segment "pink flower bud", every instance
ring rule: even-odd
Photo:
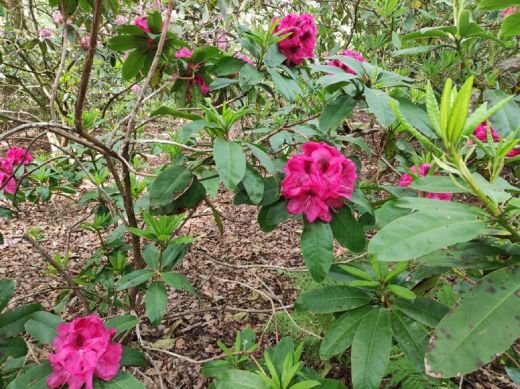
[[[297,14],[289,14],[279,22],[276,27],[275,32],[281,31],[283,34],[292,33],[279,43],[279,49],[282,54],[287,57],[286,65],[300,65],[305,58],[313,58],[316,44],[317,28],[314,22],[313,16],[309,14],[295,15]]]
[[[420,164],[419,167],[419,173],[417,173],[416,166],[411,166],[410,171],[415,175],[422,177],[427,176],[432,164]],[[452,199],[452,193],[426,193],[426,198],[433,199],[448,201]],[[399,184],[402,187],[407,187],[415,180],[410,174],[406,173],[401,176]],[[419,195],[422,195],[422,192],[419,192]]]
[[[52,30],[49,28],[41,28],[39,31],[39,35],[40,39],[44,40],[45,39],[49,39],[52,35]]]

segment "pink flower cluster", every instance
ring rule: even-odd
[[[126,24],[128,22],[128,18],[126,16],[122,15],[117,15],[114,19],[115,24],[119,26]]]
[[[54,10],[51,15],[54,22],[59,25],[63,24],[64,20],[63,16],[59,10]],[[68,18],[66,22],[67,26],[68,25],[72,24],[72,19],[70,18]]]
[[[190,90],[192,85],[197,86],[203,96],[207,95],[210,91],[205,79],[202,75],[195,73],[199,70],[200,65],[190,63],[188,66],[188,71],[186,75],[187,77],[191,77],[188,82],[186,93],[186,100],[189,101],[191,100]],[[175,57],[179,59],[184,58],[191,58],[192,54],[192,51],[186,48],[183,48],[175,52]]]
[[[82,49],[87,50],[89,48],[90,44],[90,36],[86,35],[88,36],[82,36],[80,39],[80,45]]]
[[[291,215],[304,214],[308,221],[313,222],[319,218],[325,222],[329,222],[333,219],[330,210],[342,208],[345,199],[351,199],[357,177],[355,164],[340,153],[337,149],[322,142],[307,142],[302,147],[302,153],[292,156],[285,166],[285,177],[282,183],[282,194],[288,201],[287,210]]]
[[[498,142],[501,138],[494,128],[490,126],[488,122],[483,122],[474,130],[473,134],[476,138],[482,142],[487,143],[487,133],[489,129],[493,141]],[[520,154],[520,149],[516,148],[511,150],[507,153],[506,157],[511,158],[515,157]],[[474,141],[470,139],[468,144],[474,144]]]
[[[9,150],[7,152],[6,157],[0,159],[0,192],[2,191],[9,194],[14,194],[16,190],[16,182],[13,176],[16,166],[21,165],[27,165],[31,163],[33,159],[30,153],[24,148],[19,148],[14,146]]]
[[[339,68],[347,72],[348,73],[355,75],[357,74],[353,69],[346,65],[342,62],[340,60],[336,59],[337,60],[327,61],[326,60],[326,64],[330,66],[334,66]],[[362,55],[362,54],[356,51],[349,50],[345,50],[340,53],[340,55],[353,58],[360,62],[366,62],[366,61]]]
[[[115,377],[120,367],[120,362],[122,355],[122,345],[111,341],[116,332],[116,329],[108,329],[97,315],[75,318],[72,322],[60,324],[57,329],[57,336],[53,342],[54,353],[49,355],[49,360],[53,371],[46,382],[50,388],[60,388],[67,384],[69,389],[82,389],[84,385],[88,389],[93,389],[93,378],[97,377],[105,381],[109,381]]]
[[[516,7],[510,7],[501,11],[500,16],[504,18],[508,16],[517,12],[518,11]]]
[[[452,193],[428,193],[424,196],[422,192],[419,192],[419,197],[425,197],[430,199],[434,199],[448,201],[452,199]],[[418,174],[416,166],[411,166],[410,171],[415,175],[422,177],[426,176],[431,168],[431,164],[422,164],[418,166],[419,170]],[[415,180],[410,174],[406,173],[401,176],[399,184],[402,187],[407,187]]]
[[[317,27],[314,22],[314,17],[310,14],[305,14],[299,15],[293,14],[289,14],[281,20],[275,28],[275,32],[290,33],[292,34],[279,43],[279,49],[282,54],[287,57],[286,65],[300,65],[305,58],[313,58],[316,44]]]
[[[49,28],[41,28],[39,31],[39,38],[43,40],[48,39],[52,37],[52,30]]]

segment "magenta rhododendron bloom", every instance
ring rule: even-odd
[[[500,16],[504,18],[508,16],[517,12],[517,8],[515,7],[510,7],[501,11]]]
[[[19,148],[15,146],[14,146],[9,150],[7,152],[7,159],[11,160],[13,164],[18,165],[22,164],[26,165],[31,163],[33,159],[32,155],[24,148]]]
[[[116,329],[108,329],[97,315],[75,318],[72,322],[60,324],[57,329],[57,335],[53,342],[54,353],[49,355],[49,360],[53,371],[46,382],[50,388],[60,388],[67,384],[69,389],[82,389],[85,384],[85,389],[93,389],[93,378],[97,377],[105,381],[109,381],[115,377],[120,367],[120,362],[122,355],[122,345],[111,341],[116,332]]]
[[[346,65],[342,62],[340,60],[336,59],[337,60],[327,61],[326,60],[326,64],[331,66],[335,66],[347,72],[348,73],[355,75],[357,74],[353,69]],[[356,51],[349,50],[345,50],[340,53],[340,55],[353,58],[360,62],[366,62],[366,61],[362,55],[362,54]]]
[[[199,88],[202,95],[204,96],[208,94],[210,90],[203,76],[197,74],[197,75],[194,76],[193,83],[195,85]]]
[[[279,22],[275,29],[275,32],[281,31],[283,34],[290,33],[292,34],[279,43],[279,49],[282,54],[287,57],[286,61],[287,65],[300,65],[305,58],[313,58],[316,42],[317,28],[314,22],[313,16],[309,14],[295,15],[297,14],[289,14]]]
[[[15,180],[12,176],[13,170],[13,161],[8,158],[0,158],[0,192],[2,191],[9,194],[14,194],[16,188],[16,184]]]
[[[41,28],[39,31],[39,37],[42,39],[49,39],[52,35],[52,30],[48,28]]]
[[[150,29],[147,22],[147,17],[146,16],[135,19],[134,23],[135,25],[136,26],[142,30],[147,33],[150,33]]]
[[[419,192],[419,196],[428,198],[433,199],[449,201],[453,198],[451,193],[428,193],[424,196],[422,192]],[[426,176],[431,168],[431,164],[422,164],[418,167],[420,172],[417,172],[416,166],[410,167],[410,170],[414,175],[423,177]],[[415,180],[410,174],[406,173],[401,176],[399,184],[402,187],[407,187]]]
[[[483,122],[474,130],[473,134],[477,139],[483,142],[487,143],[487,133],[489,128],[492,139],[497,142],[500,141],[501,137],[495,130],[488,122]],[[512,158],[520,154],[520,149],[515,148],[509,151],[505,156],[509,158]],[[470,144],[474,144],[474,142],[471,138],[468,143]]]
[[[175,57],[179,59],[182,58],[189,58],[193,55],[192,51],[186,48],[183,48],[175,52]]]
[[[313,222],[318,219],[328,223],[333,219],[329,209],[338,209],[342,207],[345,199],[350,199],[356,182],[357,176],[355,164],[340,153],[337,149],[322,142],[307,142],[302,147],[302,153],[292,156],[285,166],[285,177],[282,183],[282,194],[288,201],[287,210],[291,215],[304,214],[309,222]]]

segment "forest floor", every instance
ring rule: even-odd
[[[151,327],[145,319],[140,325],[140,334],[147,349],[148,367],[141,369],[131,368],[131,372],[143,381],[148,388],[197,389],[207,387],[210,381],[201,376],[201,361],[221,355],[217,340],[232,346],[237,331],[250,327],[256,330],[260,353],[288,332],[309,337],[309,326],[294,325],[288,314],[298,294],[298,285],[307,282],[299,246],[301,222],[289,220],[269,234],[261,232],[256,221],[258,207],[233,204],[233,195],[222,192],[212,203],[223,217],[224,231],[219,231],[209,207],[203,203],[183,228],[183,232],[196,238],[196,242],[176,270],[186,275],[198,291],[195,296],[185,292],[169,291],[169,304],[165,320],[157,327]],[[33,302],[39,302],[52,312],[57,297],[64,286],[59,277],[48,271],[47,265],[35,248],[20,237],[28,231],[40,236],[39,243],[51,254],[70,252],[69,270],[77,274],[90,256],[100,245],[95,233],[79,227],[77,222],[91,215],[92,206],[81,206],[77,204],[78,197],[55,197],[46,205],[22,204],[17,215],[10,220],[0,219],[0,230],[5,234],[5,243],[0,249],[0,278],[14,278],[18,284],[11,306]],[[502,368],[495,364],[483,368],[473,375],[465,378],[462,387],[475,388],[514,388]],[[349,371],[338,363],[332,363],[331,375],[348,383]],[[363,165],[363,177],[375,177],[377,158],[364,158],[373,162]],[[76,310],[66,310],[63,315],[64,319],[71,319],[80,313],[79,304],[75,304]],[[383,177],[382,182],[396,182],[397,175],[390,170]],[[369,136],[365,139],[376,151],[381,141]],[[140,347],[136,336],[125,340],[129,346]],[[337,246],[336,255],[345,257],[348,253]],[[45,354],[35,356],[44,360]],[[314,364],[318,367],[321,363],[316,360]],[[114,316],[123,312],[112,312]]]

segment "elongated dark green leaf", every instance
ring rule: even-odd
[[[38,365],[32,365],[14,380],[10,382],[6,389],[41,389],[47,387],[46,380],[52,370],[49,362],[44,362]]]
[[[500,37],[508,37],[513,36],[520,35],[520,13],[518,12],[507,16],[502,24],[500,31]]]
[[[193,177],[191,171],[181,165],[174,165],[162,171],[152,184],[150,191],[150,204],[153,206],[163,206],[170,203],[191,185]]]
[[[450,177],[446,176],[439,176],[429,175],[431,176],[420,177],[415,180],[411,183],[409,187],[413,189],[426,192],[437,193],[467,193],[471,192],[470,189],[459,180],[457,186]]]
[[[439,47],[439,45],[427,45],[423,46],[418,46],[404,49],[398,50],[392,53],[393,56],[414,55],[423,53],[428,52],[430,52]]]
[[[489,362],[502,353],[520,336],[520,328],[517,321],[520,316],[520,270],[516,268],[504,268],[489,274],[483,278],[463,296],[461,303],[442,319],[435,329],[425,361],[426,373],[434,377],[453,377],[459,374],[464,374],[477,370],[480,366]]]
[[[482,0],[478,5],[477,9],[486,10],[499,10],[504,9],[509,7],[513,7],[517,6],[520,7],[520,0]]]
[[[430,327],[435,327],[439,322],[448,312],[448,307],[440,303],[430,299],[418,296],[413,300],[398,299],[395,303],[395,307],[414,320]]]
[[[150,116],[165,115],[169,115],[175,118],[180,118],[192,120],[195,121],[203,119],[198,115],[183,111],[179,111],[174,108],[166,106],[163,106],[151,112]]]
[[[260,209],[257,219],[261,229],[264,232],[269,232],[273,230],[281,223],[291,217],[287,211],[287,202],[283,199],[281,199],[275,203],[264,206]]]
[[[15,281],[11,279],[3,279],[1,280],[0,281],[0,312],[6,307],[8,303],[14,292],[15,286]]]
[[[236,143],[227,141],[220,139],[215,140],[213,154],[217,170],[224,184],[228,189],[233,190],[242,180],[246,171],[246,157],[240,145]]]
[[[313,279],[319,282],[323,281],[327,274],[332,263],[333,255],[333,237],[331,228],[329,224],[318,221],[311,223],[304,221],[304,228],[301,237],[301,247],[304,260]]]
[[[367,313],[371,311],[369,307],[364,306],[344,313],[333,321],[332,325],[327,330],[320,346],[319,354],[321,359],[327,360],[336,355],[343,353],[347,348],[351,346],[353,339],[360,322],[361,322]]]
[[[23,357],[27,352],[27,347],[26,343],[22,337],[13,337],[2,341],[0,339],[0,358],[4,358],[8,356],[15,358]]]
[[[53,339],[57,336],[57,326],[64,321],[59,317],[53,314],[48,312],[40,311],[32,314],[30,319],[25,323],[25,328],[28,333],[34,338],[40,342],[46,344],[51,344]]]
[[[333,101],[326,104],[323,110],[319,120],[319,126],[321,131],[327,131],[330,129],[338,127],[343,121],[346,118],[351,114],[357,102],[351,97],[347,95],[340,95]]]
[[[176,272],[168,272],[162,274],[163,280],[171,287],[178,290],[184,290],[196,295],[196,291],[186,276]]]
[[[167,305],[167,295],[166,290],[162,282],[155,281],[148,287],[145,298],[145,304],[147,316],[152,324],[152,325],[157,326],[161,321],[164,315]]]
[[[220,376],[217,380],[216,385],[216,389],[231,389],[229,388],[238,389],[270,389],[271,387],[268,383],[261,378],[261,376],[248,371],[242,370],[236,370],[232,369],[227,371]]]
[[[219,77],[226,76],[238,73],[240,70],[246,63],[242,60],[238,58],[230,57],[224,57],[217,61],[210,71]]]
[[[355,219],[349,207],[344,206],[338,213],[334,214],[333,218],[330,224],[334,238],[343,246],[354,252],[360,252],[365,249],[366,243],[363,225]]]
[[[241,68],[239,75],[239,84],[242,90],[249,90],[253,86],[259,83],[264,77],[263,73],[258,71],[255,67],[249,64],[244,64]]]
[[[145,367],[146,363],[145,355],[140,351],[136,349],[129,347],[124,346],[123,348],[122,357],[120,363],[121,366],[134,366]]]
[[[469,241],[477,237],[486,228],[486,224],[479,218],[474,215],[442,210],[434,213],[419,212],[399,218],[387,225],[376,234],[368,244],[368,254],[380,261],[402,261],[416,258],[442,248],[455,244]]]
[[[305,293],[301,294],[295,302],[295,306],[299,309],[304,309],[314,313],[331,313],[351,310],[368,304],[371,300],[369,296],[360,289],[342,285],[334,285],[317,288]]]
[[[143,67],[147,58],[147,56],[138,50],[134,50],[129,54],[122,67],[122,75],[125,80],[129,81],[139,73]]]
[[[290,101],[294,101],[298,95],[301,95],[302,91],[296,81],[291,78],[288,78],[281,75],[274,70],[270,70],[269,72],[278,91],[283,95]]]
[[[120,371],[113,379],[109,381],[105,381],[97,379],[94,382],[94,389],[146,389],[146,386],[142,383],[136,378],[129,373],[124,371]]]
[[[391,125],[395,122],[396,118],[391,108],[390,103],[391,98],[385,93],[383,91],[370,89],[365,87],[364,91],[365,99],[369,108],[369,111],[374,114],[379,122],[385,127],[387,127]]]
[[[135,327],[139,323],[139,319],[133,315],[125,314],[127,315],[118,316],[113,318],[106,321],[107,328],[116,328],[116,334],[118,335],[123,332],[131,329]]]
[[[352,380],[354,389],[376,389],[380,387],[380,382],[385,371],[390,356],[392,336],[390,320],[388,312],[383,308],[373,310],[364,317],[359,326],[353,339],[351,359],[352,369]]]
[[[146,269],[140,269],[125,275],[116,283],[117,289],[115,290],[119,291],[127,289],[133,287],[137,286],[149,280],[153,275],[153,271]]]
[[[242,183],[247,193],[249,198],[253,204],[259,204],[263,198],[264,190],[264,182],[263,178],[253,167],[248,164],[246,168],[246,172],[243,179]]]
[[[256,145],[250,143],[246,143],[247,147],[249,147],[252,152],[254,155],[260,162],[269,173],[274,176],[277,174],[277,171],[273,161],[272,160],[266,152]]]
[[[409,197],[405,197],[395,201],[395,206],[419,211],[433,212],[434,213],[440,211],[458,212],[478,216],[486,215],[486,213],[480,208],[462,203],[424,198]]]
[[[0,315],[0,337],[9,337],[17,335],[24,331],[24,325],[30,318],[33,313],[42,310],[41,304],[29,304],[16,307],[13,310],[5,312]]]
[[[428,341],[428,332],[424,326],[417,322],[405,316],[395,309],[391,314],[391,318],[393,333],[400,347],[404,352],[406,356],[419,372],[424,369],[424,355]]]

